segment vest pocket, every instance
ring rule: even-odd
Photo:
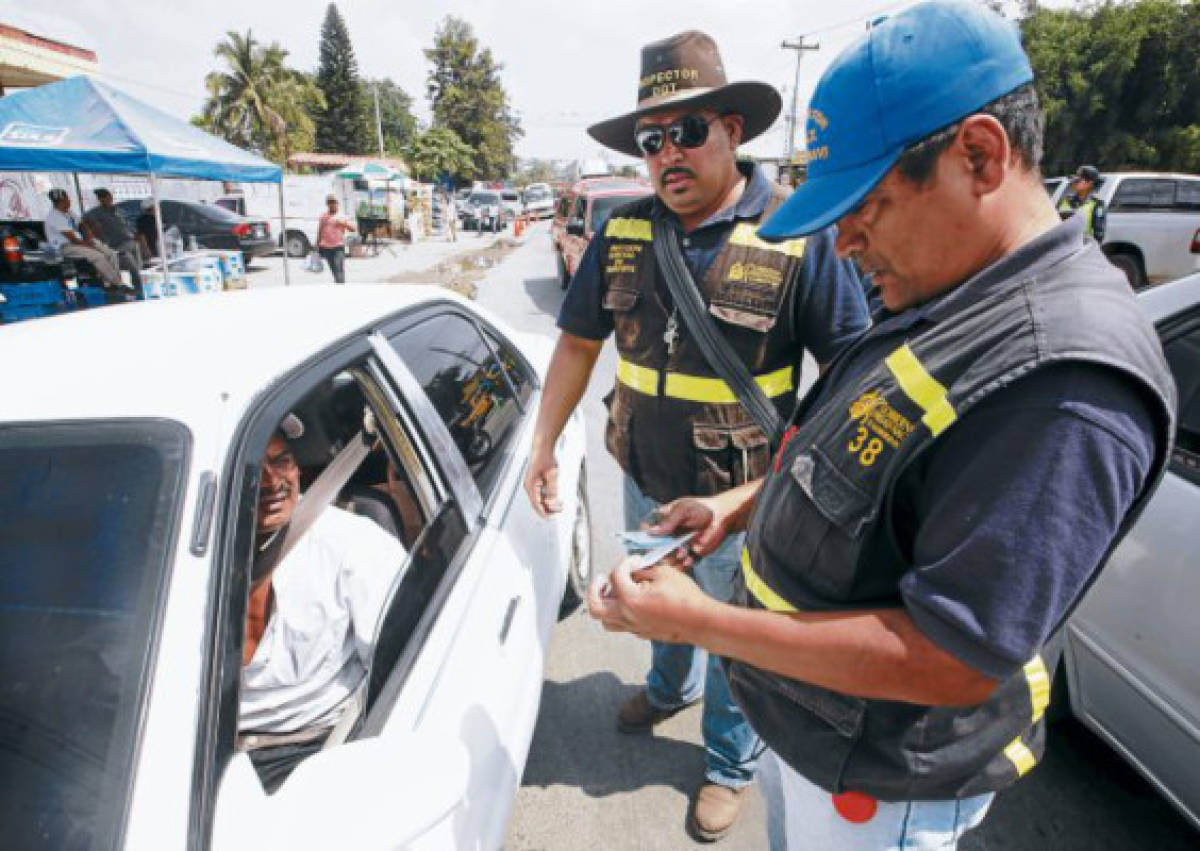
[[[603,399],[609,413],[605,433],[605,446],[625,473],[632,475],[630,459],[632,408],[621,387],[618,386]]]
[[[641,331],[641,317],[635,310],[641,298],[640,292],[631,286],[625,286],[612,281],[604,294],[602,305],[605,310],[612,311],[618,351],[626,351],[636,347]]]
[[[769,448],[767,438],[756,425],[729,426],[695,423],[693,427],[693,442],[696,458],[696,493],[705,495],[719,492],[760,477],[765,474],[769,460]]]
[[[814,446],[807,452],[796,457],[791,466],[790,473],[792,478],[806,494],[820,513],[849,537],[857,538],[862,528],[871,518],[871,501],[868,495],[836,467],[820,449]]]
[[[606,291],[602,302],[604,309],[619,312],[627,312],[633,309],[640,299],[640,294],[636,289],[610,285]]]

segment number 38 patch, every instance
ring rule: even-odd
[[[856,457],[862,467],[872,467],[886,447],[896,450],[914,429],[914,423],[890,405],[878,390],[870,390],[854,401],[849,408],[850,419],[858,423],[857,429],[847,444],[847,451]]]

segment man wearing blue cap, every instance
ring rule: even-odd
[[[835,60],[814,92],[808,124],[809,179],[758,233],[766,239],[793,238],[837,222],[839,251],[873,274],[883,305],[872,328],[839,356],[799,406],[765,479],[709,499],[680,500],[669,507],[663,527],[702,529],[695,548],[703,554],[730,531],[749,527],[742,556],[740,606],[713,602],[672,566],[621,565],[607,597],[593,592],[588,607],[611,629],[697,644],[726,658],[733,695],[769,749],[778,782],[768,795],[774,843],[797,848],[948,848],[982,819],[995,793],[1030,771],[1041,755],[1051,676],[1038,652],[1075,604],[1152,492],[1169,458],[1176,394],[1154,330],[1140,315],[1123,277],[1084,234],[1080,216],[1061,223],[1040,182],[1041,122],[1029,66],[1012,25],[978,5],[939,1],[919,4],[876,26]]]

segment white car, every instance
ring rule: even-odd
[[[1195,608],[1200,596],[1200,570],[1192,527],[1200,516],[1200,275],[1194,275],[1143,291],[1138,298],[1140,306],[1157,327],[1179,394],[1176,444],[1164,479],[1128,535],[1119,544],[1095,583],[1053,643],[1052,656],[1065,649],[1054,688],[1054,709],[1070,711],[1110,744],[1154,784],[1195,825],[1200,828],[1200,624]]]
[[[552,189],[545,183],[535,183],[527,185],[521,194],[526,213],[535,219],[550,218],[554,215],[555,202]]]
[[[538,710],[546,645],[573,577],[586,580],[590,540],[582,476],[583,420],[573,416],[558,448],[565,511],[549,522],[536,518],[520,486],[550,344],[521,335],[443,289],[404,286],[318,287],[227,293],[117,306],[25,323],[0,332],[0,609],[0,813],[5,847],[163,849],[499,848],[521,777]],[[302,762],[274,794],[266,795],[247,754],[236,749],[239,686],[260,466],[269,438],[290,413],[304,423],[304,435],[292,443],[305,491],[356,438],[367,450],[336,499],[342,507],[382,501],[408,554],[376,625],[374,654],[360,690],[364,705],[341,739]]]

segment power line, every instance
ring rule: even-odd
[[[879,7],[867,14],[845,19],[838,22],[807,31],[798,37],[802,40],[807,37],[840,29],[853,25],[860,25],[868,22],[882,14],[902,6],[912,5],[915,0],[898,0]]]
[[[805,51],[815,51],[820,49],[819,43],[805,44],[805,36],[801,37],[796,43],[785,40],[781,43],[781,48],[795,51],[796,55],[795,73],[792,91],[792,100],[788,123],[787,137],[785,141],[785,150],[786,162],[790,165],[793,161],[796,130],[798,93],[801,61]]]

